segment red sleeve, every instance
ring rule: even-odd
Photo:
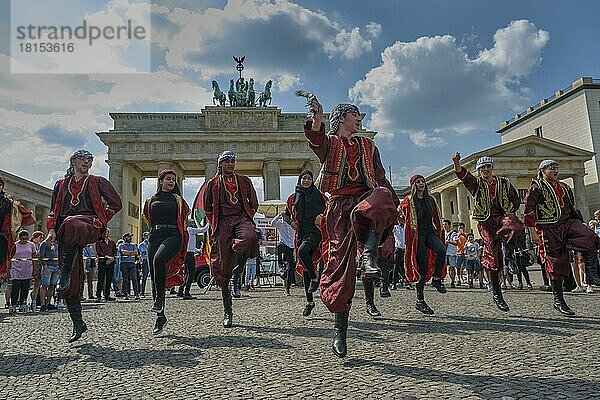
[[[55,228],[58,215],[55,215],[55,210],[57,199],[58,193],[60,190],[61,180],[58,180],[55,184],[53,189],[50,210],[50,212],[46,220],[45,224],[48,231]]]
[[[249,187],[248,189],[249,203],[250,207],[253,212],[252,218],[253,217],[257,210],[259,205],[256,192],[252,183],[252,182],[249,177],[245,177],[246,180]]]
[[[204,210],[207,215],[212,214],[213,210],[213,198],[212,187],[214,179],[218,179],[218,177],[213,177],[208,181],[204,192],[204,196],[203,200],[204,204]]]
[[[109,220],[118,212],[122,209],[122,203],[121,199],[119,195],[114,188],[107,179],[102,177],[98,177],[98,186],[100,193],[101,197],[105,200],[106,204],[106,208],[107,216]]]
[[[373,160],[375,178],[379,186],[385,187],[389,189],[392,194],[392,197],[396,207],[399,207],[400,201],[390,182],[386,177],[385,169],[382,164],[378,148],[373,144],[374,149]]]
[[[327,154],[329,150],[329,140],[325,132],[325,124],[321,122],[321,126],[319,131],[312,131],[312,122],[308,120],[304,126],[304,133],[309,143],[309,146],[311,149],[319,159],[322,164],[326,159]]]
[[[524,201],[525,205],[524,215],[524,219],[525,225],[532,227],[536,227],[536,221],[535,208],[538,202],[539,202],[540,194],[539,188],[536,183],[532,183],[528,191]]]
[[[478,189],[478,182],[476,177],[472,174],[463,166],[460,172],[455,172],[457,177],[462,181],[468,191],[474,196]]]

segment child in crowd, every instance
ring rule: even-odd
[[[245,283],[245,291],[251,291],[255,290],[254,284],[254,280],[256,275],[257,267],[257,258],[251,258],[246,260]]]
[[[479,258],[479,250],[480,248],[479,243],[476,242],[472,233],[467,234],[467,241],[464,246],[465,246],[466,267],[468,274],[468,284],[469,288],[474,288],[473,279],[478,277],[479,281],[479,287],[483,289],[483,280],[481,272],[482,268]]]
[[[9,310],[9,315],[16,315],[18,306],[21,313],[26,313],[28,309],[27,302],[27,296],[29,292],[30,285],[33,274],[33,258],[37,256],[36,245],[29,241],[29,233],[24,230],[19,232],[18,237],[18,241],[15,243],[16,249],[14,257],[16,261],[12,261],[10,265],[10,275],[12,282],[11,304]]]

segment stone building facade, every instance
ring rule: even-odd
[[[552,140],[595,153],[600,149],[600,80],[586,77],[575,80],[569,87],[555,92],[554,96],[541,100],[537,105],[530,107],[510,120],[503,122],[498,131],[501,135],[502,143],[506,143],[529,136],[535,136]],[[588,207],[592,212],[600,207],[600,188],[599,184],[600,168],[600,160],[596,154],[585,163],[585,189]],[[586,212],[583,217],[591,217]]]

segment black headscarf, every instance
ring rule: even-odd
[[[314,220],[316,216],[323,213],[325,209],[325,202],[321,193],[314,184],[314,178],[313,183],[309,188],[304,188],[301,184],[302,177],[308,174],[313,178],[313,175],[311,171],[305,170],[300,173],[295,190],[294,203],[296,218],[300,226],[307,224],[314,224]]]

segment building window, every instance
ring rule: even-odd
[[[535,128],[535,135],[538,137],[543,138],[543,133],[542,126],[538,126],[540,127]]]
[[[450,201],[451,215],[454,215],[455,213],[454,209],[454,205],[453,201]]]

